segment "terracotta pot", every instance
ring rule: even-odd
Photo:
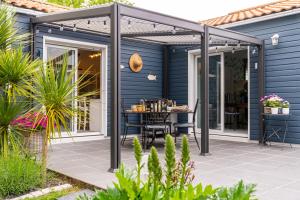
[[[272,106],[271,110],[271,114],[278,114],[279,108],[277,107],[278,108],[273,108]]]
[[[289,108],[282,108],[282,114],[288,115],[289,113]]]

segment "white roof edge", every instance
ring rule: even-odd
[[[300,12],[300,8],[296,8],[298,9],[295,9],[278,13],[276,13],[268,15],[245,20],[232,23],[221,25],[217,27],[224,28],[229,28],[233,27],[240,26],[253,23],[269,20],[278,18],[292,15],[299,14]]]

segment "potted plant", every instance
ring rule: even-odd
[[[260,98],[260,102],[263,104],[264,108],[264,113],[267,114],[271,114],[271,107],[269,106],[269,102],[267,101],[270,96],[269,94],[269,96],[265,96]]]
[[[47,124],[47,116],[40,113],[34,112],[28,112],[12,121],[11,125],[17,127],[24,137],[24,146],[26,150],[33,154],[37,154],[42,152],[43,142],[45,135],[45,131]]]
[[[283,107],[282,106],[283,99],[277,95],[276,94],[272,94],[272,95],[265,96],[260,99],[264,106],[264,113],[271,114],[279,114],[279,108]]]
[[[285,101],[282,102],[282,114],[288,115],[289,114],[289,110],[290,104],[289,102],[285,100]]]

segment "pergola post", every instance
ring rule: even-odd
[[[110,141],[111,145],[111,166],[110,170],[115,171],[119,167],[121,159],[120,143],[121,123],[121,111],[120,102],[121,104],[120,98],[121,94],[120,93],[120,78],[121,74],[120,69],[120,50],[121,52],[120,43],[121,43],[120,22],[121,16],[120,18],[119,4],[113,4],[111,8],[112,8],[111,13],[111,62],[110,66],[111,82],[111,129],[110,133],[111,135]]]
[[[264,59],[264,42],[263,40],[262,45],[258,45],[258,93],[259,97],[260,97],[264,96],[265,92],[265,78]],[[259,107],[259,129],[260,131],[259,136],[260,134],[259,142],[262,143],[265,141],[265,138],[263,138],[264,134],[264,121],[263,123],[264,117],[260,114],[263,113],[263,105],[260,104]]]
[[[201,94],[201,126],[201,155],[205,155],[209,153],[209,56],[208,52],[209,48],[209,33],[208,28],[205,24],[204,27],[204,31],[201,35]]]

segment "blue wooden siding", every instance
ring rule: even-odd
[[[141,98],[145,98],[149,99],[162,97],[162,81],[163,49],[162,45],[145,43],[133,41],[126,41],[122,40],[121,53],[121,63],[125,68],[121,70],[121,94],[125,104],[125,108],[129,108],[131,104],[134,104],[139,102]],[[73,40],[108,45],[108,72],[107,76],[108,80],[107,88],[108,92],[107,107],[107,122],[108,134],[110,134],[111,99],[110,90],[110,39],[107,37],[84,33],[69,31],[64,31],[62,32],[56,29],[52,29],[52,33],[48,34],[48,27],[44,26],[39,26],[40,33],[35,34],[35,57],[43,58],[43,36],[48,36]],[[143,58],[144,67],[140,73],[132,73],[128,65],[129,57],[137,51]],[[18,14],[16,19],[17,23],[16,25],[20,30],[22,32],[30,32],[30,16],[21,14]],[[149,81],[147,77],[149,73],[157,75],[157,81]],[[138,120],[138,116],[132,116],[132,120]],[[132,133],[137,133],[138,130],[128,130]]]
[[[265,40],[265,70],[266,94],[276,93],[291,102],[291,112],[292,116],[288,122],[289,124],[289,133],[286,139],[287,142],[296,143],[300,143],[300,125],[299,123],[300,117],[300,35],[300,15],[289,16],[252,24],[231,28],[234,30],[253,35]],[[171,60],[170,63],[169,85],[170,97],[175,99],[182,104],[187,104],[188,77],[187,76],[188,72],[187,65],[188,65],[187,54],[184,49],[186,47],[172,47],[169,51]],[[250,139],[254,140],[259,138],[259,108],[258,85],[257,75],[258,71],[255,67],[255,63],[257,63],[257,49],[255,54],[251,53],[250,72]],[[278,46],[272,46],[270,37],[277,32],[280,36]],[[280,127],[283,121],[269,121],[279,127]],[[255,48],[251,47],[251,52]]]
[[[280,18],[232,28],[234,30],[253,35],[265,40],[265,73],[266,89],[265,87],[266,94],[276,93],[286,99],[291,103],[291,113],[292,115],[288,122],[289,124],[289,132],[285,141],[295,143],[300,143],[300,126],[299,122],[300,118],[300,45],[300,14],[296,15],[293,15]],[[252,65],[251,68],[251,139],[258,139],[258,105],[257,80],[257,72]],[[270,37],[277,33],[280,37],[278,46],[272,46]],[[282,128],[282,121],[272,121],[270,122]]]

